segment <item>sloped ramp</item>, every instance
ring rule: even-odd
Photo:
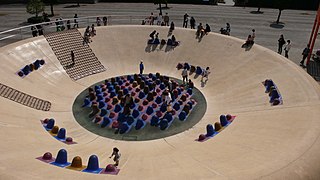
[[[45,37],[50,45],[60,63],[63,67],[68,75],[74,80],[77,80],[84,77],[101,72],[105,71],[105,68],[97,58],[90,47],[86,44],[83,44],[83,38],[80,33],[76,28],[71,30],[46,34]],[[75,55],[75,64],[72,64],[71,55],[71,51],[73,51]]]
[[[43,100],[32,96],[12,88],[1,83],[0,84],[0,96],[29,107],[39,110],[45,111],[49,111],[51,107],[51,103],[48,101]]]

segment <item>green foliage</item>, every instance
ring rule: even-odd
[[[26,7],[26,11],[31,14],[36,14],[36,17],[38,17],[38,14],[44,11],[45,7],[43,2],[40,0],[30,0],[27,5]]]

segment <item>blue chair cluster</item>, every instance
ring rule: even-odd
[[[45,62],[42,58],[41,60],[37,60],[32,63],[28,65],[25,65],[22,69],[17,72],[17,73],[20,77],[24,77],[28,75],[30,73],[34,71],[39,69],[41,66],[45,64]]]
[[[269,95],[269,103],[272,103],[270,104],[274,106],[277,105],[282,104],[282,98],[280,93],[277,87],[274,82],[270,79],[266,79],[263,83],[263,84],[265,87],[265,93],[268,93]]]
[[[55,126],[55,120],[52,118],[49,119],[41,120],[41,122],[44,128],[56,139],[66,144],[76,144],[71,137],[66,137],[66,129],[64,128],[60,128],[57,126]]]
[[[206,127],[207,134],[200,134],[197,140],[200,141],[204,141],[214,136],[220,132],[225,128],[231,123],[232,123],[235,118],[236,117],[229,114],[225,115],[220,115],[220,121],[214,123],[214,127],[212,124],[208,124]]]
[[[186,62],[184,63],[178,63],[176,67],[178,71],[179,70],[186,68],[189,72],[189,75],[193,75],[191,74],[196,73],[196,75],[202,75],[204,71],[204,68],[203,68],[199,66],[190,65],[190,64]]]
[[[98,174],[112,174],[117,175],[120,170],[115,166],[111,164],[109,164],[104,168],[100,168],[99,165],[99,161],[97,156],[96,155],[92,155],[90,156],[86,167],[82,164],[82,160],[81,157],[77,156],[73,158],[72,163],[68,162],[68,158],[67,151],[64,149],[60,149],[57,154],[56,158],[53,158],[52,153],[48,152],[44,153],[44,155],[40,157],[36,158],[37,159],[50,164],[53,165],[63,168],[79,171],[84,172]]]
[[[162,76],[158,73],[154,74],[151,73],[147,75],[131,75],[113,78],[106,80],[103,84],[97,85],[93,88],[89,88],[88,96],[84,100],[83,107],[89,107],[93,110],[89,116],[93,118],[93,122],[100,125],[103,128],[108,127],[116,129],[121,134],[128,133],[133,128],[137,130],[143,129],[149,122],[151,126],[158,127],[162,130],[168,129],[176,117],[181,121],[185,121],[197,102],[192,98],[193,92],[192,88],[186,89],[178,84],[175,80],[170,80],[167,76]],[[172,89],[171,94],[172,102],[170,106],[163,102],[165,93],[168,93],[169,84]],[[125,105],[125,98],[132,98],[132,103],[128,106]]]

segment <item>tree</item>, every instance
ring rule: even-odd
[[[31,14],[36,14],[36,16],[37,18],[39,13],[44,11],[45,8],[44,3],[40,0],[30,0],[27,5],[26,8],[27,10],[26,11]]]
[[[59,2],[59,0],[44,0],[44,3],[46,3],[50,5],[51,15],[52,16],[54,16],[54,7],[53,9],[54,4],[58,4]]]
[[[279,24],[282,11],[285,9],[289,8],[290,6],[293,2],[292,0],[273,0],[274,8],[277,8],[279,11],[278,16],[276,22],[276,24]]]
[[[154,0],[154,4],[158,4],[159,5],[160,15],[162,15],[162,8],[161,4],[165,4],[166,6],[166,8],[168,8],[167,5],[167,0]]]

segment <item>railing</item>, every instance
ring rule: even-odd
[[[72,27],[73,29],[74,22],[74,18],[70,18],[72,19],[66,19],[55,21],[46,22],[24,26],[17,28],[11,29],[4,31],[0,32],[0,47],[7,45],[14,42],[33,37],[31,28],[33,27],[40,26],[45,34],[48,33],[56,32],[57,31],[57,27],[56,22],[61,23],[60,26],[62,26],[62,25],[61,21],[65,27],[66,30],[67,28],[67,21],[70,20],[71,29]],[[99,15],[95,16],[91,16],[78,18],[76,19],[80,28],[84,28],[93,24],[97,26],[96,22],[96,18],[100,16],[101,22],[102,27],[103,25],[102,18],[107,16],[107,25],[138,25],[142,24],[142,20],[145,20],[146,16],[141,16],[109,15]],[[172,21],[176,20],[178,19],[172,18],[171,19]]]

